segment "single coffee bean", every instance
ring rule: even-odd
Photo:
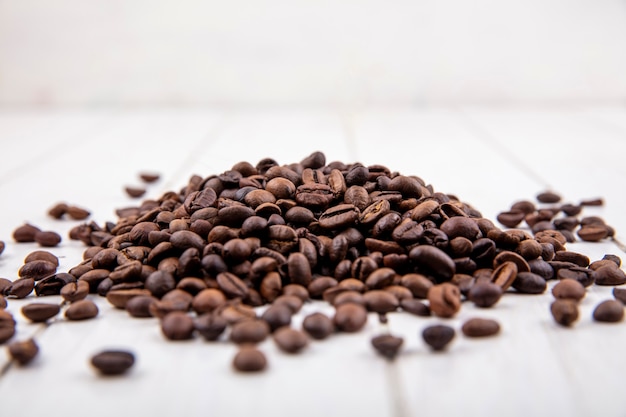
[[[520,293],[527,294],[540,294],[544,293],[547,288],[547,284],[545,279],[539,275],[535,274],[531,272],[519,272],[517,276],[513,282],[512,287]]]
[[[137,296],[150,296],[151,292],[146,289],[142,289],[138,288],[137,289],[117,290],[112,290],[106,293],[106,297],[107,301],[115,307],[119,309],[125,309],[128,302],[133,298]]]
[[[445,281],[451,279],[456,271],[456,266],[453,260],[442,250],[434,246],[422,245],[418,245],[409,251],[409,257],[416,266],[427,271],[439,279]]]
[[[567,267],[559,269],[558,270],[556,275],[559,280],[566,279],[573,279],[581,283],[585,287],[589,287],[594,283],[595,279],[594,271],[590,269],[574,266],[567,268]]]
[[[552,289],[552,293],[555,298],[560,299],[570,299],[578,301],[585,297],[586,293],[585,287],[578,281],[573,279],[566,278],[559,281]]]
[[[219,314],[226,320],[229,325],[231,325],[242,320],[246,320],[256,318],[256,313],[254,309],[248,305],[242,304],[239,301],[234,303],[230,303],[224,306],[219,309]],[[287,309],[288,313],[290,311]]]
[[[502,287],[490,281],[481,280],[472,285],[467,294],[469,300],[473,302],[477,307],[486,308],[492,307],[494,305],[499,301],[503,293]]]
[[[266,321],[269,325],[272,332],[281,327],[290,325],[293,313],[293,312],[289,306],[285,304],[273,304],[262,313],[261,318]]]
[[[213,288],[209,288],[203,290],[196,294],[192,301],[191,306],[194,311],[199,314],[211,312],[222,306],[226,303],[226,297],[222,291],[218,289]]]
[[[281,295],[274,300],[273,305],[285,305],[290,309],[292,314],[295,314],[299,312],[303,305],[303,303],[301,299],[295,296],[291,295]]]
[[[194,322],[191,316],[184,312],[180,311],[173,311],[164,316],[161,321],[161,329],[164,336],[170,340],[187,340],[192,338],[194,330]]]
[[[593,312],[593,318],[595,321],[613,323],[622,321],[624,317],[624,304],[618,300],[610,299],[611,300],[606,300],[598,304],[595,308]]]
[[[609,260],[613,262],[619,267],[621,267],[622,263],[621,259],[619,256],[612,254],[605,254],[602,259],[603,260]]]
[[[396,273],[392,268],[379,268],[370,273],[367,277],[365,281],[365,285],[369,288],[376,289],[384,288],[392,283]]]
[[[432,325],[427,327],[423,329],[422,333],[422,337],[426,344],[432,349],[436,351],[440,351],[444,350],[447,346],[453,339],[455,335],[455,329],[447,325],[438,324],[440,325]]]
[[[60,235],[53,231],[37,231],[34,236],[34,241],[38,243],[40,246],[47,247],[53,247],[58,246],[62,239]]]
[[[93,301],[86,299],[83,300],[75,301],[65,310],[65,317],[70,320],[76,321],[77,320],[84,320],[93,318],[97,316],[99,311],[97,305]]]
[[[506,227],[510,228],[514,228],[518,226],[524,219],[527,213],[520,211],[514,210],[502,212],[497,215],[496,218],[500,223]]]
[[[230,340],[236,344],[253,343],[260,343],[270,334],[270,327],[266,321],[259,319],[255,319],[253,320],[244,320],[233,325],[230,334]]]
[[[492,274],[492,282],[501,287],[504,292],[512,285],[516,278],[518,273],[518,268],[516,263],[512,261],[505,261],[497,267],[494,270]],[[527,269],[530,270],[530,267]],[[495,265],[495,259],[494,262]]]
[[[550,307],[551,312],[554,319],[557,323],[563,326],[571,326],[574,322],[578,320],[579,316],[578,305],[577,301],[570,299],[565,298],[563,299],[558,299],[553,302]]]
[[[89,293],[90,288],[88,282],[80,280],[75,282],[70,282],[66,284],[61,288],[60,293],[64,300],[71,303],[80,300],[85,299]]]
[[[0,309],[5,309],[7,306],[7,302],[4,296],[0,295]]]
[[[614,298],[620,301],[624,304],[626,304],[626,288],[614,288],[612,292]]]
[[[5,295],[13,297],[20,299],[26,298],[33,291],[35,284],[34,279],[30,278],[22,278],[14,281],[9,289],[5,291]]]
[[[233,360],[233,365],[236,370],[242,372],[256,372],[264,370],[267,366],[267,360],[264,354],[253,346],[248,345],[244,345],[238,351]]]
[[[0,344],[4,343],[13,337],[15,333],[15,329],[16,323],[11,313],[5,310],[0,310]]]
[[[371,343],[375,350],[381,355],[389,359],[394,359],[398,354],[403,344],[404,340],[403,338],[389,334],[383,334],[375,337],[371,339]]]
[[[607,265],[596,269],[593,273],[596,285],[605,285],[610,286],[621,285],[626,283],[626,275],[622,269],[617,266]]]
[[[23,243],[30,242],[35,242],[35,234],[41,230],[37,227],[29,224],[25,224],[13,230],[13,239],[17,242]]]
[[[29,262],[25,264],[19,269],[18,274],[20,278],[31,278],[37,281],[56,272],[57,266],[53,263],[49,261],[45,260],[35,260]]]
[[[402,310],[414,315],[425,317],[431,316],[431,312],[429,307],[424,303],[417,299],[411,298],[413,299],[402,299],[400,302],[400,306]]]
[[[577,231],[577,235],[584,241],[597,242],[607,237],[609,233],[607,226],[600,224],[592,224],[588,225],[584,225]]]
[[[149,275],[144,284],[146,289],[155,297],[160,298],[164,296],[168,292],[172,290],[176,287],[176,282],[174,276],[170,273],[166,271],[157,270]]]
[[[285,326],[276,330],[273,334],[273,339],[277,346],[283,351],[287,353],[297,353],[303,350],[308,344],[308,338],[305,332]]]
[[[93,367],[102,375],[111,376],[124,374],[135,364],[135,357],[133,353],[129,351],[119,350],[106,350],[98,353],[91,357],[90,362]]]
[[[194,323],[195,330],[207,341],[214,341],[218,339],[227,327],[228,323],[225,318],[217,314],[211,313],[200,314],[195,320]]]
[[[433,286],[428,293],[428,299],[431,312],[440,317],[447,318],[452,317],[460,310],[461,304],[461,294],[458,287],[450,283],[444,283]]]
[[[125,307],[126,311],[133,317],[142,318],[152,317],[150,309],[151,304],[158,301],[158,298],[148,295],[138,295],[131,298],[126,302]]]
[[[66,213],[71,219],[76,220],[83,220],[90,216],[90,211],[84,208],[72,205],[71,205],[67,207]]]
[[[313,338],[319,340],[325,339],[335,331],[334,326],[332,321],[329,317],[322,313],[317,312],[308,315],[304,318],[302,322],[302,326],[303,330],[307,333]]]
[[[29,339],[24,341],[14,342],[8,345],[8,349],[10,357],[20,365],[24,366],[30,363],[37,355],[39,351],[39,347],[33,339]]]
[[[397,298],[391,293],[387,291],[381,290],[373,290],[366,292],[363,296],[366,308],[370,311],[381,313],[386,313],[394,311],[399,307],[399,302]]]
[[[229,272],[224,272],[217,275],[217,284],[224,294],[230,298],[240,298],[242,299],[246,297],[248,293],[248,287],[244,281],[234,274]]]
[[[57,315],[60,311],[60,307],[58,304],[42,303],[36,303],[38,302],[28,304],[22,307],[21,311],[24,316],[33,322],[44,322],[52,318]]]
[[[433,285],[434,287],[434,283],[423,275],[420,274],[411,273],[403,275],[401,279],[400,284],[410,290],[415,298],[426,299],[428,295],[428,292]]]
[[[537,201],[541,202],[542,203],[557,203],[561,200],[561,196],[551,191],[546,191],[539,193],[536,197]]]
[[[367,310],[361,305],[353,303],[346,303],[337,307],[333,319],[333,321],[337,329],[341,331],[350,333],[357,332],[363,328],[367,321]]]
[[[471,318],[464,323],[461,328],[464,335],[468,337],[484,337],[491,336],[497,334],[500,330],[500,326],[498,322],[492,319],[482,318]]]

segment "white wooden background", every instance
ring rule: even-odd
[[[392,364],[375,355],[368,341],[381,330],[373,315],[362,332],[313,343],[297,357],[279,352],[270,339],[259,345],[269,359],[269,369],[257,375],[236,374],[230,366],[236,347],[228,342],[168,342],[162,337],[156,319],[132,319],[95,295],[101,313],[96,319],[83,322],[58,321],[47,327],[27,323],[18,311],[31,300],[9,300],[9,308],[19,322],[17,340],[35,334],[41,349],[39,357],[27,368],[12,366],[0,380],[1,416],[257,416],[503,416],[586,416],[623,417],[626,413],[623,382],[626,369],[626,323],[609,325],[592,322],[591,311],[598,302],[611,297],[611,288],[591,287],[581,306],[581,319],[572,330],[557,327],[549,314],[550,292],[540,296],[506,295],[495,308],[481,311],[466,303],[457,317],[443,321],[456,327],[471,316],[495,317],[502,324],[502,334],[486,340],[471,340],[458,335],[446,353],[432,354],[419,336],[423,327],[443,320],[399,313],[390,315],[390,330],[406,338],[403,354]],[[617,107],[510,108],[442,107],[438,108],[376,108],[350,112],[317,109],[229,110],[214,109],[58,110],[5,110],[0,113],[0,194],[2,198],[0,236],[8,246],[0,258],[0,276],[14,279],[25,255],[37,246],[12,242],[11,231],[24,221],[62,233],[64,241],[52,251],[61,257],[60,271],[79,263],[84,246],[67,238],[67,231],[78,222],[51,220],[45,212],[61,200],[89,208],[95,221],[115,220],[114,208],[137,204],[123,193],[123,186],[138,183],[137,172],[154,169],[163,175],[159,183],[150,186],[146,199],[183,186],[191,174],[221,173],[240,160],[256,161],[272,156],[280,163],[296,162],[316,150],[325,151],[327,159],[382,164],[404,173],[419,175],[438,190],[456,194],[491,218],[518,199],[531,199],[545,188],[554,188],[569,202],[604,196],[606,207],[585,209],[587,214],[603,216],[623,239],[626,232],[625,197],[626,108]],[[99,378],[88,365],[89,356],[104,348],[129,348],[137,354],[136,366],[122,378]],[[599,260],[606,252],[625,256],[611,241],[599,244],[570,243],[569,248]],[[306,313],[333,310],[323,303],[308,303],[294,320],[296,327]],[[0,354],[0,367],[8,359]],[[60,301],[57,296],[40,301]]]

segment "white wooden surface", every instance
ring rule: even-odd
[[[427,416],[625,416],[623,377],[626,367],[626,323],[609,325],[592,322],[591,311],[598,302],[611,297],[611,288],[591,287],[581,306],[581,320],[572,330],[557,327],[549,314],[550,292],[540,296],[507,295],[491,310],[479,310],[466,303],[455,319],[421,318],[400,313],[390,315],[390,330],[405,337],[404,353],[392,364],[376,356],[368,341],[382,329],[373,315],[362,333],[334,336],[324,342],[313,342],[300,356],[282,354],[269,339],[259,346],[268,355],[269,369],[257,375],[240,375],[230,368],[236,348],[228,342],[168,342],[162,337],[156,319],[132,319],[97,296],[92,296],[101,309],[98,319],[76,323],[59,320],[47,327],[27,323],[18,310],[33,299],[8,301],[18,322],[17,340],[35,334],[41,354],[28,368],[11,367],[0,379],[1,416],[113,416],[117,415],[186,416]],[[436,108],[382,108],[351,111],[308,109],[241,110],[201,109],[154,109],[79,111],[0,111],[0,193],[3,197],[0,237],[8,244],[0,259],[0,276],[14,279],[25,255],[37,246],[12,242],[11,231],[24,221],[62,233],[64,241],[52,251],[61,257],[60,271],[79,263],[84,246],[66,238],[68,230],[78,222],[51,220],[45,212],[56,202],[65,201],[88,208],[98,223],[114,219],[114,208],[137,204],[122,192],[125,185],[138,183],[138,171],[157,170],[163,179],[151,186],[145,198],[160,196],[165,190],[178,190],[194,172],[203,175],[222,172],[240,160],[256,161],[272,156],[280,163],[296,162],[315,150],[325,151],[327,159],[382,164],[404,173],[419,175],[441,192],[454,193],[492,218],[518,199],[529,199],[549,187],[561,193],[567,202],[603,196],[606,207],[585,209],[587,214],[599,214],[617,229],[619,239],[626,233],[625,196],[626,108]],[[421,341],[420,332],[426,325],[443,321],[459,329],[462,322],[474,316],[494,317],[502,324],[502,333],[493,339],[471,340],[458,335],[446,353],[434,354]],[[112,347],[132,349],[137,355],[136,367],[122,378],[99,378],[88,365],[89,356],[99,350]],[[595,244],[574,243],[567,246],[599,260],[605,253],[624,254],[611,242]],[[308,312],[321,311],[331,314],[333,309],[323,303],[308,303],[294,320],[295,327]],[[58,296],[38,301],[59,302]],[[0,366],[8,361],[3,353]]]

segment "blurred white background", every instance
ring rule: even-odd
[[[615,102],[626,101],[626,0],[331,0],[169,0],[0,0],[0,105],[130,105],[159,104],[170,105],[340,104],[344,105],[397,104]]]

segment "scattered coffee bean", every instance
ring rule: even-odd
[[[611,300],[606,300],[598,304],[593,311],[593,318],[595,321],[613,323],[622,321],[624,317],[624,304],[617,300],[609,299]]]
[[[503,293],[502,287],[492,282],[485,281],[474,283],[468,292],[468,299],[474,303],[477,307],[486,308],[492,307],[494,305],[499,301]]]
[[[626,288],[614,288],[612,292],[614,298],[620,301],[624,304],[626,304]]]
[[[458,287],[449,283],[442,283],[431,288],[428,293],[428,299],[431,312],[439,317],[448,318],[452,317],[461,309],[461,294]]]
[[[302,326],[303,330],[307,333],[313,338],[319,340],[325,339],[333,333],[335,329],[333,322],[329,317],[322,313],[317,312],[308,315],[303,319]]]
[[[567,278],[559,281],[552,289],[552,293],[555,298],[560,299],[572,299],[578,301],[585,297],[586,293],[586,289],[581,283],[576,280]]]
[[[205,340],[210,341],[215,341],[222,335],[228,324],[227,320],[220,315],[212,313],[206,313],[198,316],[194,322],[194,327]]]
[[[550,310],[555,321],[559,324],[563,326],[570,326],[579,319],[578,302],[572,299],[565,298],[563,299],[558,299],[553,302],[550,307]]]
[[[444,350],[447,346],[453,339],[455,335],[455,329],[447,325],[438,324],[440,325],[432,325],[425,328],[422,332],[422,337],[426,344],[436,351]]]
[[[192,338],[194,330],[194,323],[193,318],[186,313],[181,311],[173,311],[164,316],[161,321],[161,329],[164,336],[170,340],[187,340]]]
[[[281,350],[288,353],[297,353],[304,349],[308,344],[308,337],[304,332],[285,326],[276,330],[273,334],[274,341]]]
[[[75,282],[70,282],[66,284],[61,288],[60,293],[64,300],[71,303],[77,301],[81,300],[86,298],[89,293],[90,288],[88,283],[83,280],[79,280]]]
[[[132,198],[137,198],[141,197],[146,193],[146,189],[142,187],[134,186],[126,186],[124,189],[127,195],[131,197]]]
[[[0,295],[0,309],[5,309],[7,306],[7,302],[4,296]]]
[[[398,354],[403,344],[404,340],[403,338],[389,334],[384,334],[375,337],[371,339],[371,343],[375,350],[381,355],[389,359],[394,359]]]
[[[17,228],[13,232],[13,239],[17,242],[25,243],[26,242],[35,242],[35,236],[37,232],[40,232],[40,229],[37,227],[27,223]]]
[[[37,355],[39,351],[39,347],[32,338],[25,341],[13,342],[8,345],[8,349],[10,357],[20,365],[24,366],[30,363]]]
[[[5,291],[5,295],[16,298],[21,299],[25,298],[32,293],[35,286],[35,281],[31,278],[24,278],[13,281],[13,282],[9,288]]]
[[[251,320],[245,320],[237,323],[232,326],[230,334],[230,340],[237,344],[251,343],[251,344],[263,342],[270,332],[270,327],[266,321],[259,319],[255,319]]]
[[[235,356],[233,361],[233,365],[236,370],[242,372],[256,372],[264,370],[267,366],[267,360],[264,354],[253,346],[247,345],[243,345],[239,350]]]
[[[47,261],[54,264],[55,268],[59,266],[59,261],[57,256],[48,251],[44,250],[36,250],[29,253],[24,260],[24,264],[28,264],[29,262],[36,261]]]
[[[400,306],[402,310],[414,315],[425,317],[431,316],[431,312],[429,307],[424,303],[417,299],[404,299],[400,301]]]
[[[102,375],[111,376],[124,374],[135,364],[135,357],[133,353],[129,351],[119,350],[105,350],[93,355],[90,361],[91,365]]]
[[[52,231],[37,231],[34,236],[34,241],[38,243],[40,246],[47,247],[54,247],[58,246],[62,239],[60,235],[56,232]]]
[[[57,304],[46,303],[42,303],[35,302],[26,305],[22,307],[21,311],[23,316],[24,316],[33,322],[45,322],[50,319],[56,316],[60,311],[60,306]]]
[[[484,337],[491,336],[497,334],[500,330],[500,326],[498,322],[492,319],[482,318],[471,318],[463,324],[461,329],[464,335],[468,337]]]
[[[97,305],[92,301],[87,299],[83,299],[72,303],[70,305],[65,311],[65,317],[70,320],[76,321],[77,320],[85,320],[93,318],[97,316],[99,312]]]
[[[10,339],[15,333],[15,329],[16,323],[11,313],[5,310],[0,310],[0,344],[4,343]]]
[[[337,329],[341,331],[350,333],[359,331],[364,327],[367,321],[367,310],[361,305],[353,303],[348,303],[337,306],[333,321]]]
[[[159,174],[155,172],[143,172],[139,173],[139,175],[140,179],[144,182],[148,183],[152,183],[158,181],[160,178],[160,174]]]

